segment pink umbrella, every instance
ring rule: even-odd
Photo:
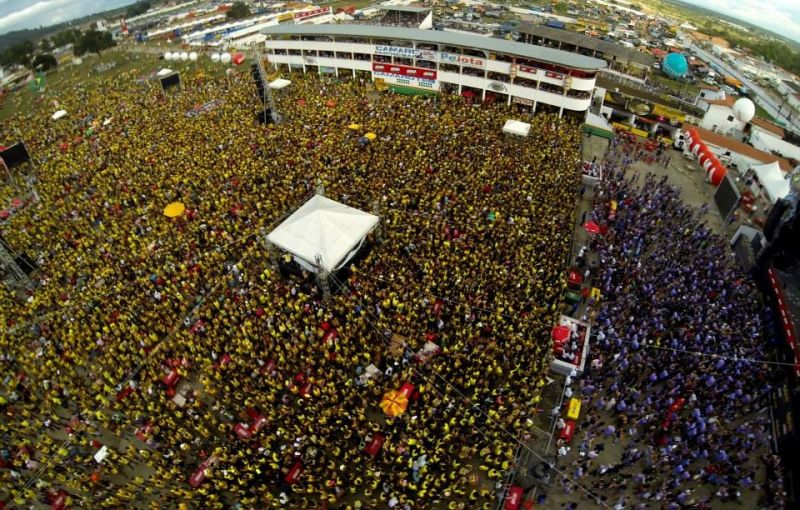
[[[10,211],[6,210],[0,210],[0,219],[7,219],[10,215],[11,214]]]
[[[601,230],[599,225],[596,223],[592,221],[587,221],[583,226],[586,231],[591,234],[598,234]]]
[[[22,200],[18,198],[14,198],[12,201],[12,206],[16,208],[17,208],[21,207],[24,203],[23,200]]]

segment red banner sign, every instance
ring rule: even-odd
[[[302,20],[330,13],[330,8],[319,8],[313,10],[305,11],[294,14],[294,20]]]
[[[437,71],[424,68],[420,68],[384,63],[373,63],[372,66],[374,72],[397,75],[398,76],[413,77],[418,79],[435,81],[437,78]]]

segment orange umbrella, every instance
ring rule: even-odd
[[[384,396],[380,404],[381,409],[390,417],[396,417],[404,413],[408,406],[408,397],[402,392],[395,390],[389,390]]]

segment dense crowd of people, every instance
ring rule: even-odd
[[[253,119],[260,106],[248,72],[217,79],[184,72],[181,91],[165,92],[140,69],[76,83],[65,93],[46,92],[39,107],[4,124],[3,143],[23,138],[39,164],[24,170],[35,189],[1,226],[8,243],[38,263],[37,285],[22,295],[3,288],[0,401],[0,499],[21,509],[34,502],[67,502],[77,508],[491,508],[499,496],[500,482],[513,464],[516,441],[530,427],[546,372],[549,331],[557,317],[580,177],[580,131],[575,123],[546,114],[525,117],[501,105],[468,106],[459,97],[418,98],[369,92],[361,81],[292,75],[290,88],[278,94],[282,123],[264,126]],[[333,297],[326,302],[314,279],[284,254],[270,254],[261,237],[320,187],[332,198],[381,216],[380,224],[349,269],[332,276]],[[408,410],[396,418],[385,415],[379,406],[383,394],[407,383],[413,384]],[[532,123],[531,136],[523,142],[500,133],[510,115]],[[174,200],[186,204],[184,215],[171,219],[161,213]],[[427,342],[438,346],[433,356],[414,356]],[[25,194],[7,184],[3,200]],[[67,117],[51,120],[53,110],[66,109]],[[378,136],[365,142],[365,131]]]
[[[589,269],[591,285],[598,287],[603,297],[594,324],[592,360],[577,386],[586,411],[567,470],[571,478],[561,480],[567,493],[576,490],[575,481],[592,492],[588,497],[613,508],[720,508],[723,503],[757,502],[758,508],[784,508],[785,502],[778,457],[770,454],[771,427],[768,407],[773,367],[766,363],[770,344],[764,336],[766,318],[753,283],[735,263],[724,240],[712,232],[704,218],[705,211],[684,205],[680,190],[631,163],[652,160],[653,153],[623,135],[611,142],[604,161],[605,177],[599,187],[590,219],[607,227],[607,235],[595,236],[579,263]],[[615,219],[610,219],[611,201],[616,201]]]

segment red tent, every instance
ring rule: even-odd
[[[57,493],[53,494],[50,500],[50,505],[53,510],[62,510],[66,507],[66,503],[67,493],[63,490],[59,490]]]
[[[414,385],[407,381],[406,380],[399,390],[400,393],[405,395],[409,399],[413,393],[415,389]]]
[[[267,424],[267,420],[265,416],[261,415],[256,417],[250,427],[251,433],[256,433],[260,430]]]
[[[248,439],[252,437],[252,433],[247,425],[243,423],[237,423],[234,428],[235,433],[239,439]]]
[[[366,453],[372,457],[375,457],[379,452],[382,446],[385,441],[385,436],[380,433],[375,433],[372,438],[368,445],[364,449],[365,453]]]
[[[575,288],[580,287],[583,281],[583,277],[581,273],[572,268],[568,274],[568,280],[567,282],[569,287]]]
[[[517,510],[521,507],[522,499],[524,494],[524,490],[520,487],[513,484],[509,489],[508,493],[504,502],[503,510]]]
[[[205,473],[205,469],[201,466],[190,475],[188,482],[191,487],[196,488],[206,479]]]
[[[304,469],[303,468],[302,462],[298,460],[294,464],[289,470],[285,476],[284,480],[287,484],[292,485],[297,483]]]
[[[551,334],[554,341],[559,343],[564,342],[569,338],[571,331],[569,327],[562,325],[557,326],[553,327]]]
[[[177,370],[173,369],[170,373],[165,375],[161,380],[163,384],[164,384],[168,387],[173,387],[180,381],[180,376]]]
[[[558,437],[568,443],[571,442],[575,432],[576,422],[570,419],[565,421],[565,427],[561,430]]]
[[[587,221],[583,226],[586,231],[591,234],[598,234],[601,230],[599,225],[596,223],[592,221]]]

